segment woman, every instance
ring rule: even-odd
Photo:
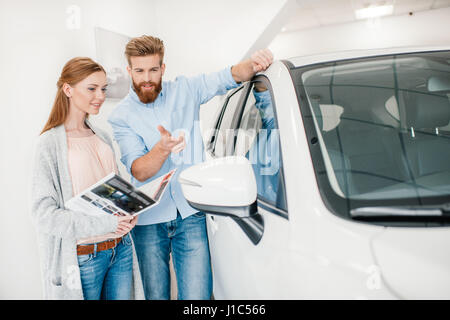
[[[88,115],[98,114],[101,106],[105,99],[105,91],[107,86],[105,70],[98,64],[88,58],[74,58],[67,62],[58,81],[56,98],[48,120],[41,134],[37,145],[32,190],[32,214],[37,226],[41,255],[44,291],[45,299],[130,299],[132,294],[137,298],[142,298],[142,286],[138,269],[129,232],[136,224],[136,218],[107,215],[94,216],[66,209],[63,204],[72,197],[113,171],[118,172],[111,141],[106,134],[92,126],[87,120]]]

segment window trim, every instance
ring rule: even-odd
[[[208,147],[208,151],[213,158],[220,158],[215,153],[215,144],[217,140],[213,139],[217,133],[219,129],[228,105],[229,99],[231,97],[240,90],[244,90],[239,99],[235,114],[231,123],[234,130],[238,130],[240,126],[243,114],[252,86],[254,82],[263,82],[269,90],[271,97],[275,119],[278,129],[278,119],[273,91],[272,87],[268,78],[264,75],[258,75],[253,78],[228,95],[215,125],[213,133],[209,140]],[[283,163],[283,158],[281,144],[281,137],[279,137],[280,141],[279,146],[280,159],[281,163],[280,174],[280,182],[283,193],[284,202],[286,205],[286,210],[278,207],[266,199],[262,197],[257,192],[257,199],[258,205],[260,204],[263,209],[288,220],[289,221],[287,197]],[[237,136],[233,140],[233,149],[235,151]],[[228,150],[228,144],[225,149]]]
[[[216,137],[218,132],[228,105],[230,98],[236,94],[241,90],[245,90],[245,85],[247,84],[244,84],[233,90],[228,94],[223,105],[218,118],[214,126],[214,128],[213,132],[209,138],[208,141],[208,147],[207,145],[206,150],[211,156],[216,157],[215,150],[217,141]],[[241,94],[237,103],[237,108],[239,108],[242,103],[243,95],[245,92],[243,91]],[[232,125],[235,120],[235,116],[234,118],[233,116]]]

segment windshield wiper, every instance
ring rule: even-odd
[[[362,207],[350,210],[350,214],[352,218],[374,218],[391,217],[395,218],[404,217],[445,217],[450,216],[450,211],[448,211],[448,204],[442,206],[428,207],[385,207],[381,206],[377,207]]]

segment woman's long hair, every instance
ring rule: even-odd
[[[107,74],[102,66],[91,59],[86,57],[77,57],[68,61],[63,68],[61,75],[57,83],[57,91],[53,106],[48,119],[41,133],[41,134],[55,127],[64,123],[69,113],[69,99],[63,91],[63,84],[66,83],[73,86],[95,72],[101,71]]]

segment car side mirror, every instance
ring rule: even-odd
[[[234,218],[247,218],[257,213],[257,186],[252,167],[247,158],[240,156],[233,156],[215,159],[191,166],[180,173],[178,180],[181,185],[182,191],[189,204],[196,209],[207,213],[221,215],[230,216]]]

